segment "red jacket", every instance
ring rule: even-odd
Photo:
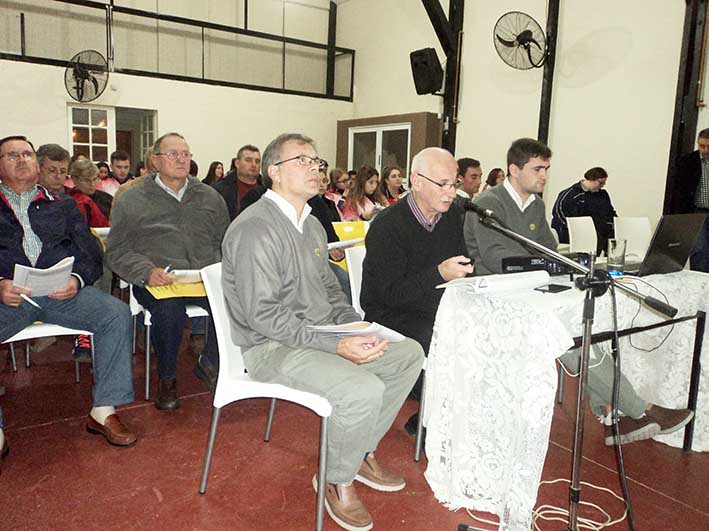
[[[103,214],[96,203],[87,195],[80,191],[76,188],[72,188],[68,193],[76,202],[80,211],[83,215],[89,227],[109,227],[109,221]]]

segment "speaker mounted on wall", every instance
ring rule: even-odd
[[[436,52],[434,48],[424,48],[410,53],[410,59],[413,77],[417,94],[421,95],[428,94],[435,94],[440,90],[443,82],[444,73]]]

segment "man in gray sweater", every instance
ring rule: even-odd
[[[502,185],[490,188],[480,195],[476,202],[478,206],[491,211],[512,230],[549,248],[555,249],[556,243],[545,216],[545,206],[539,194],[543,191],[548,175],[552,153],[546,145],[533,139],[523,138],[513,142],[507,153],[508,177]],[[625,416],[621,417],[618,426],[623,444],[679,430],[691,420],[693,412],[687,409],[674,410],[647,403],[636,392],[625,376],[621,375],[619,408]],[[530,251],[510,238],[489,228],[481,222],[476,214],[469,212],[466,216],[464,227],[464,236],[471,259],[475,260],[476,274],[502,274],[502,259],[506,257],[531,255]],[[611,426],[610,406],[614,379],[614,365],[610,356],[606,356],[593,345],[595,358],[602,361],[592,364],[589,373],[589,402],[594,413],[603,420],[606,427],[605,445],[613,445],[614,441]],[[569,351],[558,359],[570,372],[579,373],[580,349]]]
[[[360,321],[359,316],[349,304],[329,266],[325,230],[312,215],[306,201],[318,193],[320,160],[312,140],[299,134],[284,134],[272,141],[263,153],[262,173],[273,185],[262,198],[242,213],[228,229],[222,247],[223,260],[222,285],[234,341],[242,347],[244,362],[251,376],[260,381],[280,383],[326,397],[333,406],[328,433],[326,507],[329,514],[341,527],[351,530],[369,530],[373,524],[368,511],[357,495],[353,480],[380,491],[397,491],[405,487],[404,479],[382,467],[374,457],[375,449],[394,421],[422,366],[423,352],[419,344],[410,339],[391,343],[373,336],[335,336],[316,333],[308,325],[330,325]]]
[[[176,133],[169,133],[159,138],[153,147],[152,162],[159,172],[147,176],[139,183],[127,190],[115,201],[112,211],[112,225],[107,244],[106,259],[110,269],[133,286],[133,293],[139,303],[151,313],[154,345],[157,353],[159,385],[154,407],[161,410],[173,410],[179,407],[176,383],[177,358],[187,317],[185,308],[187,304],[194,304],[209,309],[206,297],[156,299],[146,288],[173,284],[173,279],[168,270],[177,269],[198,269],[220,261],[221,240],[229,223],[228,211],[222,198],[215,190],[189,175],[191,155],[188,144],[182,136]],[[205,351],[199,358],[195,373],[210,385],[216,382],[218,356],[215,335],[211,321]]]

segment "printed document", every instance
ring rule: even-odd
[[[69,282],[75,258],[71,256],[65,258],[54,265],[46,269],[42,269],[30,267],[18,264],[15,264],[13,284],[16,286],[26,288],[31,290],[31,296],[46,296],[51,292],[65,287]]]
[[[308,325],[309,329],[320,333],[341,336],[361,336],[372,335],[382,339],[388,340],[391,342],[399,342],[404,340],[405,336],[389,328],[374,322],[359,321],[338,325]]]

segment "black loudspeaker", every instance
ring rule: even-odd
[[[443,70],[434,48],[425,48],[411,52],[410,59],[413,77],[417,94],[421,95],[426,94],[432,94],[438,92],[441,88],[443,80]]]

